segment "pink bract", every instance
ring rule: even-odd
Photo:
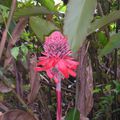
[[[39,57],[39,62],[37,64],[38,67],[35,68],[36,71],[46,71],[47,74],[49,78],[54,79],[57,84],[59,82],[59,78],[62,77],[64,80],[64,78],[68,78],[69,76],[70,75],[74,77],[76,76],[75,68],[76,69],[78,65],[78,62],[74,61],[74,59],[70,56],[72,52],[71,51],[69,47],[69,45],[66,37],[61,34],[61,32],[57,31],[54,32],[49,36],[45,38],[45,42],[43,48],[44,46],[44,52],[42,53],[44,56]]]

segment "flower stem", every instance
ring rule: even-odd
[[[62,112],[61,103],[61,82],[60,80],[57,84],[56,82],[56,88],[57,102],[57,119],[55,120],[61,120],[62,113],[61,110]]]

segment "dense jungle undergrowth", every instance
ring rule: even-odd
[[[0,120],[76,120],[120,120],[120,45],[120,0],[49,0],[0,0]],[[56,112],[58,107],[56,93],[56,87],[57,83],[53,82],[56,76],[49,78],[51,73],[55,72],[56,68],[50,68],[53,72],[46,74],[47,69],[38,73],[35,70],[39,58],[44,56],[43,52],[45,49],[45,40],[52,36],[53,31],[60,31],[60,32],[68,42],[74,58],[79,64],[74,73],[70,68],[75,69],[72,61],[65,64],[61,63],[57,72],[60,70],[62,77],[65,76],[61,86],[62,94],[61,100],[62,112],[62,118],[56,118]],[[63,54],[67,48],[61,47],[60,50],[56,49],[58,53]],[[50,61],[46,63],[46,67],[53,67],[55,63]],[[56,40],[61,39],[56,35]],[[58,46],[63,45],[59,41]],[[53,45],[50,49],[54,49],[53,47],[58,47]],[[70,76],[66,77],[67,71]],[[70,62],[69,66],[66,65]],[[42,65],[45,64],[43,61]]]

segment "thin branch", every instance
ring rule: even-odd
[[[16,7],[17,0],[13,0],[12,3],[11,7],[11,11],[10,11],[7,24],[5,30],[4,29],[3,33],[0,45],[0,60],[1,58],[5,44],[6,42],[8,30],[13,16],[14,11]]]
[[[9,64],[10,66],[12,59],[12,57],[10,51],[13,46],[14,46],[18,39],[19,39],[20,35],[24,29],[27,23],[28,19],[27,17],[23,17],[25,18],[20,18],[19,21],[14,29],[12,33],[12,36],[10,40],[9,41],[8,46],[6,52],[6,56],[5,54],[6,58],[4,64],[4,68],[8,67]]]
[[[0,73],[0,77],[3,81],[6,86],[12,89],[12,91],[21,104],[23,105],[30,114],[34,116],[34,114],[31,109],[30,110],[27,104],[26,104],[22,98],[18,95],[14,89],[15,88],[13,84],[10,83],[8,78],[2,73]]]
[[[104,16],[104,13],[102,8],[101,3],[97,2],[99,3],[97,4],[99,12],[102,17]],[[104,30],[108,38],[109,38],[109,31],[107,27],[105,27]]]
[[[42,80],[39,82],[45,85],[50,87],[55,90],[55,85],[50,82],[49,83],[45,81],[47,81],[47,80],[44,76],[40,75],[40,77],[44,80]],[[61,89],[64,91],[68,92],[72,94],[75,94],[75,92],[69,89],[62,87]]]

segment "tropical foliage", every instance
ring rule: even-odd
[[[56,110],[58,108],[55,89],[57,85],[55,84],[59,77],[55,81],[55,75],[63,75],[64,79],[61,84],[62,96],[61,98],[62,112],[57,120],[119,120],[120,116],[120,53],[119,49],[120,45],[120,0],[62,0],[58,3],[53,0],[0,0],[0,120],[27,120],[25,119],[34,120],[56,120]],[[40,65],[38,70],[37,67],[38,63]],[[58,70],[56,74],[54,74],[55,70]],[[51,40],[47,43],[47,39]],[[56,36],[57,32],[60,35]],[[54,37],[49,37],[54,34]],[[40,71],[39,74],[35,71]],[[57,59],[58,56],[61,61]],[[57,53],[57,57],[54,57]],[[60,117],[62,113],[62,119]],[[76,70],[77,64],[78,68]],[[69,45],[70,51],[68,48]]]

